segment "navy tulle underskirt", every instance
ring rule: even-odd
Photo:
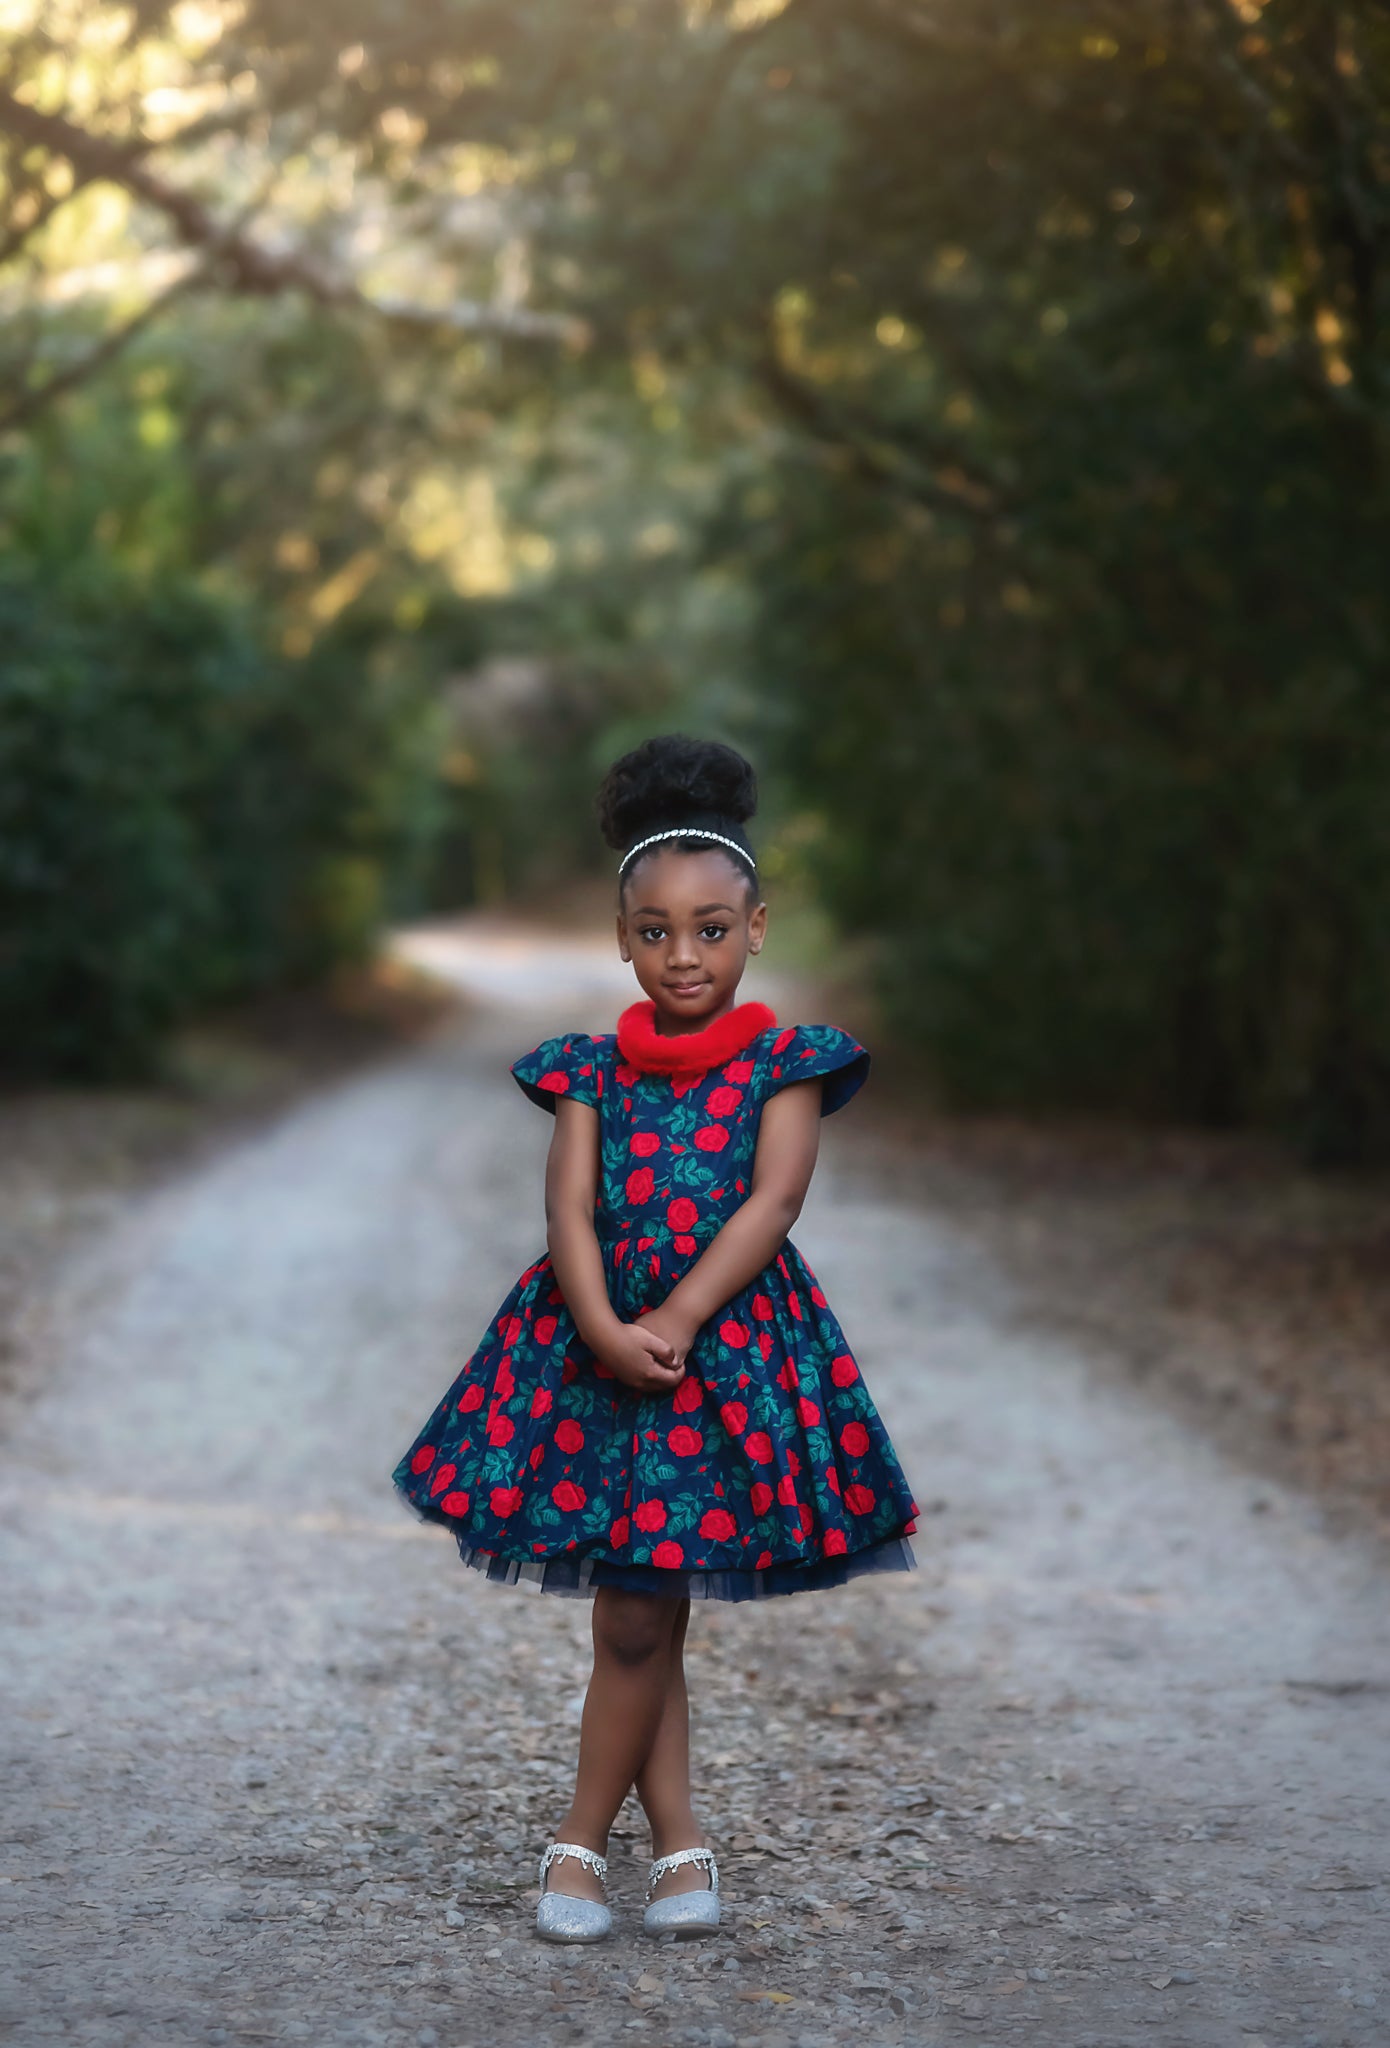
[[[574,1553],[539,1559],[516,1559],[478,1549],[456,1536],[461,1561],[495,1583],[530,1583],[543,1592],[590,1598],[603,1585],[668,1598],[714,1599],[734,1602],[838,1587],[867,1574],[915,1570],[916,1562],[909,1540],[897,1535],[852,1553],[823,1557],[805,1565],[783,1562],[758,1570],[672,1570],[635,1564],[623,1565]]]

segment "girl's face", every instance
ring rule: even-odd
[[[624,879],[616,929],[621,957],[632,964],[644,993],[654,1002],[659,1020],[675,1030],[700,1028],[732,1007],[748,956],[760,952],[766,928],[766,905],[751,900],[747,873],[735,860],[718,850],[691,852],[659,847],[641,858]]]

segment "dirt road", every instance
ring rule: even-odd
[[[11,1412],[0,1462],[0,1625],[6,1708],[0,2038],[29,2044],[590,2042],[621,2036],[719,2047],[1028,2040],[1038,2048],[1383,2048],[1390,2039],[1385,1863],[1390,1777],[1390,1648],[1384,1559],[1324,1532],[1314,1507],[1230,1466],[1183,1426],[1055,1342],[1019,1333],[1002,1278],[948,1217],[898,1203],[857,1145],[853,1109],[830,1124],[815,1194],[797,1234],[856,1344],[924,1505],[917,1574],[754,1609],[697,1608],[692,1628],[698,1746],[729,1912],[719,1939],[682,1949],[645,1944],[635,1925],[646,1846],[633,1814],[615,1848],[623,1931],[597,1951],[546,1950],[530,1938],[535,1859],[564,1804],[585,1664],[587,1605],[484,1584],[391,1496],[389,1467],[542,1237],[539,1172],[548,1126],[505,1077],[507,1059],[556,1027],[610,1022],[626,988],[588,948],[501,940],[479,927],[416,945],[490,1001],[426,1048],[332,1088],[131,1211],[66,1277],[45,1388]]]

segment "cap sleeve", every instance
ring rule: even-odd
[[[592,1038],[579,1032],[548,1039],[512,1064],[510,1071],[528,1098],[554,1115],[556,1102],[560,1096],[597,1107],[602,1093],[602,1076],[598,1050]]]
[[[795,1082],[815,1078],[823,1079],[821,1114],[827,1115],[839,1109],[857,1092],[869,1075],[870,1055],[856,1039],[834,1026],[785,1027],[772,1037],[766,1059],[764,1094],[768,1097]]]

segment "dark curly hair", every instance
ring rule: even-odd
[[[758,796],[757,776],[751,764],[731,746],[678,734],[654,736],[615,762],[606,775],[597,796],[599,823],[607,844],[622,852],[648,833],[688,821],[704,823],[719,817],[741,828],[755,813]],[[709,841],[676,839],[669,843],[686,851],[708,850]],[[756,875],[748,878],[756,893]]]

